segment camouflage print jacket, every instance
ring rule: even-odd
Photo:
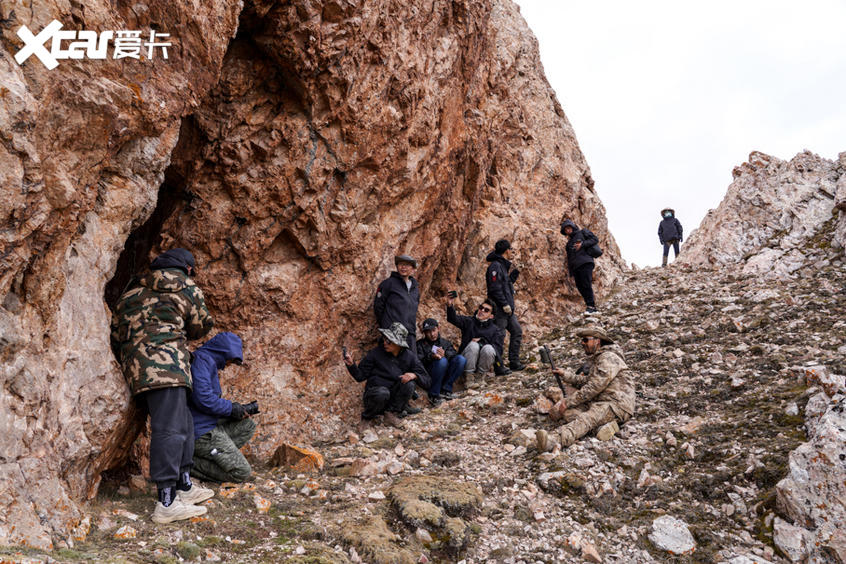
[[[635,393],[630,373],[624,359],[624,353],[618,344],[603,346],[587,360],[591,370],[586,374],[580,374],[568,373],[563,379],[570,384],[580,389],[574,394],[567,396],[566,400],[567,408],[590,402],[604,402],[609,403],[616,416],[622,421],[626,421],[634,414],[635,406]]]
[[[130,284],[130,288],[122,295],[113,315],[111,338],[112,348],[121,366],[132,395],[159,388],[182,386],[191,387],[190,356],[186,341],[201,338],[213,328],[213,321],[206,307],[202,292],[181,269],[170,268],[153,271]]]

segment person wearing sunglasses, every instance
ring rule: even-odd
[[[494,304],[488,298],[480,304],[474,316],[466,316],[457,314],[454,307],[455,297],[447,297],[447,321],[461,330],[460,354],[467,360],[464,368],[465,384],[469,387],[478,387],[478,382],[472,380],[493,370],[494,363],[501,362],[504,338],[503,332],[493,321]]]
[[[597,324],[589,324],[576,332],[588,357],[585,368],[575,372],[558,368],[553,371],[565,382],[576,387],[577,391],[568,395],[554,405],[550,412],[551,419],[567,422],[551,436],[544,431],[537,433],[537,446],[541,452],[553,449],[556,443],[568,447],[584,436],[607,425],[609,438],[619,430],[619,426],[631,418],[635,409],[635,392],[632,378],[627,366],[622,348],[614,342],[604,329]]]

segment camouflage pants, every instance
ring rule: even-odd
[[[245,482],[251,475],[251,466],[239,449],[250,440],[256,427],[255,421],[248,417],[240,421],[221,420],[215,428],[195,440],[193,464],[191,475],[205,481],[218,482]]]
[[[581,407],[571,408],[564,411],[563,417],[567,423],[558,429],[561,441],[561,446],[570,446],[593,430],[615,419],[615,415],[609,403],[603,402],[598,402],[589,405],[586,409]]]

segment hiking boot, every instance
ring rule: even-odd
[[[391,412],[385,412],[383,420],[385,424],[397,428],[402,428],[401,416],[395,413]]]
[[[510,362],[509,367],[511,371],[516,372],[524,370],[527,367],[518,360],[515,362]]]
[[[588,314],[598,313],[598,311],[596,307],[590,306],[588,308],[587,306],[585,313]]]
[[[422,412],[422,409],[412,406],[407,404],[403,409],[398,415],[402,418],[412,415],[418,414]]]
[[[511,374],[511,370],[505,366],[503,365],[496,365],[494,369],[494,372],[496,376],[503,376]]]
[[[214,492],[212,489],[203,487],[195,483],[192,483],[192,487],[188,490],[185,491],[177,489],[176,498],[186,504],[192,505],[200,503],[214,497]]]
[[[163,524],[170,523],[174,521],[188,519],[202,515],[206,513],[208,509],[206,506],[202,506],[187,504],[182,501],[177,497],[169,506],[165,507],[161,502],[157,502],[155,509],[152,515],[152,521],[159,524]]]
[[[459,395],[452,392],[443,392],[440,396],[443,400],[450,401],[457,398],[458,396]]]
[[[429,399],[429,402],[432,407],[437,407],[443,403],[444,399],[440,395],[436,395],[434,396],[430,395],[428,399]]]

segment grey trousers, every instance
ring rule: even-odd
[[[478,342],[471,341],[461,353],[467,360],[464,371],[465,374],[475,372],[484,374],[492,370],[497,354],[493,346],[488,344],[480,346]]]
[[[187,404],[187,397],[190,392],[188,388],[179,386],[151,390],[138,395],[138,401],[145,404],[150,416],[151,431],[150,450],[150,479],[160,487],[175,486],[181,472],[188,470],[191,466],[194,446],[193,420]]]
[[[256,427],[256,422],[249,417],[239,421],[227,420],[220,420],[215,428],[196,439],[194,446],[194,465],[191,471],[191,475],[205,481],[218,482],[245,482],[251,475],[251,466],[239,449],[250,440]]]

